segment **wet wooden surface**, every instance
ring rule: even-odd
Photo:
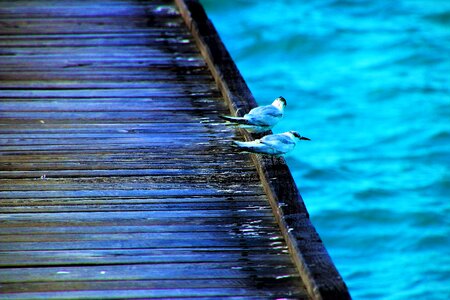
[[[255,168],[249,156],[237,153],[229,147],[231,139],[243,139],[234,129],[223,125],[217,115],[230,113],[191,35],[172,2],[109,0],[81,1],[21,0],[0,2],[0,299],[162,298],[231,299],[308,299],[306,292],[271,209]]]

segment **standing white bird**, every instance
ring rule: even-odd
[[[276,98],[271,105],[261,106],[254,108],[242,117],[220,116],[224,120],[234,123],[240,127],[252,132],[258,133],[268,131],[280,121],[283,117],[284,109],[287,104],[285,98],[281,97]]]
[[[234,143],[237,147],[245,152],[264,154],[270,155],[277,156],[283,155],[291,151],[295,148],[297,142],[301,140],[310,140],[309,138],[301,136],[298,132],[294,131],[289,131],[284,133],[278,134],[267,135],[262,138],[253,141],[245,142],[234,141]]]

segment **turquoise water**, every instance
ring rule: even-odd
[[[450,0],[386,0],[234,1],[203,0],[204,5],[259,103],[268,104],[277,96],[284,96],[288,103],[285,120],[274,128],[275,132],[297,130],[314,141],[305,142],[286,158],[309,210],[313,221],[337,267],[347,283],[354,299],[450,299],[450,40]]]

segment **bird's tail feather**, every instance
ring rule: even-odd
[[[234,146],[238,148],[243,151],[254,152],[258,152],[258,150],[263,146],[260,144],[258,144],[253,141],[254,142],[247,142],[233,141]]]
[[[248,120],[242,117],[235,117],[223,115],[221,115],[218,117],[227,121],[239,124],[249,124]]]

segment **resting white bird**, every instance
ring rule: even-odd
[[[283,117],[284,109],[287,104],[285,98],[281,97],[276,98],[271,105],[261,106],[254,108],[242,117],[220,116],[224,120],[234,123],[240,127],[252,132],[258,133],[268,131],[280,121]]]
[[[261,138],[253,141],[245,142],[234,141],[234,143],[237,147],[245,152],[264,154],[276,156],[280,156],[285,154],[291,151],[295,148],[297,142],[301,140],[310,140],[309,138],[301,136],[298,132],[294,131],[284,132],[286,133],[268,135]]]

